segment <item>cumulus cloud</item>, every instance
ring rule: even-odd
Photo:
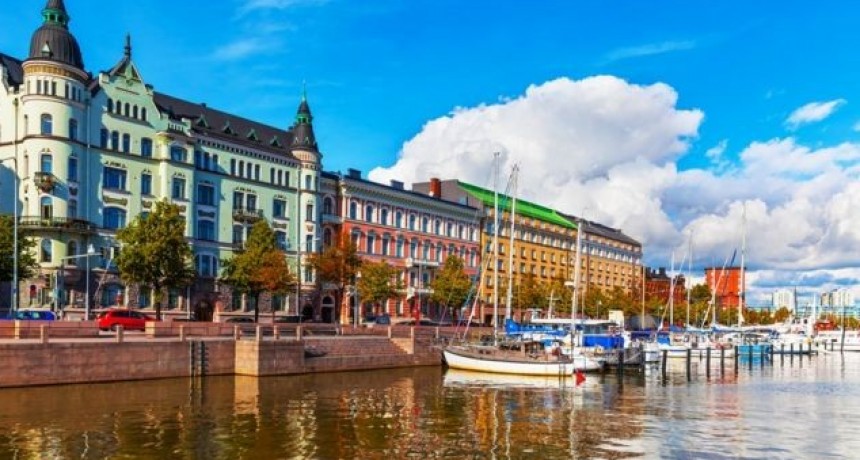
[[[431,177],[456,178],[490,188],[493,152],[500,152],[505,172],[520,164],[519,197],[620,228],[643,243],[648,265],[667,265],[671,251],[682,254],[686,251],[688,234],[693,233],[695,266],[721,265],[727,256],[739,249],[745,228],[750,289],[756,289],[757,273],[782,272],[800,278],[800,273],[846,270],[860,265],[860,144],[850,143],[812,148],[790,137],[753,142],[729,158],[726,139],[705,151],[707,168],[677,170],[677,160],[688,153],[705,115],[700,110],[677,107],[677,93],[666,84],[636,85],[608,75],[576,80],[563,78],[528,87],[523,95],[480,106],[459,109],[427,123],[419,134],[405,143],[395,164],[373,170],[369,178],[386,184],[389,180],[424,181]],[[858,273],[835,276],[828,286],[838,287],[838,280],[857,279]]]
[[[791,129],[796,129],[802,125],[822,121],[831,115],[842,105],[847,102],[843,99],[836,99],[831,101],[819,102],[812,102],[804,105],[793,111],[786,120],[785,124]]]

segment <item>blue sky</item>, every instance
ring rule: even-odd
[[[853,192],[834,202],[829,197],[844,189],[821,185],[801,196],[788,191],[834,180],[857,185],[858,62],[860,4],[846,2],[656,1],[541,1],[537,2],[426,0],[234,0],[203,2],[65,0],[89,71],[109,68],[121,57],[125,33],[132,33],[135,60],[146,81],[161,91],[282,127],[291,124],[305,80],[326,170],[358,168],[383,181],[396,176],[410,181],[453,172],[422,160],[459,147],[443,137],[487,133],[484,139],[470,139],[470,145],[499,145],[510,150],[510,164],[566,149],[563,143],[534,146],[535,120],[557,113],[518,111],[502,135],[485,126],[520,100],[541,97],[557,102],[562,92],[583,109],[559,106],[557,114],[575,113],[578,125],[588,127],[594,119],[598,138],[606,118],[626,136],[680,141],[677,146],[639,156],[635,151],[602,165],[603,152],[646,145],[576,135],[573,142],[606,147],[569,153],[570,160],[595,167],[587,175],[578,170],[552,183],[571,193],[544,188],[547,170],[524,168],[523,195],[624,229],[644,242],[649,263],[668,265],[671,250],[682,251],[688,233],[706,233],[696,265],[711,265],[737,246],[740,208],[751,208],[751,244],[766,245],[776,227],[814,225],[816,232],[787,232],[781,244],[790,249],[815,247],[811,253],[794,253],[779,246],[753,254],[764,286],[801,284],[820,289],[858,284],[860,257],[844,253],[860,253],[860,236],[854,231],[833,232],[840,222],[860,222],[858,214],[839,215]],[[26,55],[30,34],[40,23],[41,0],[5,4],[0,21],[0,51],[19,57]],[[657,99],[660,113],[674,126],[662,129],[624,112],[626,104],[644,104]],[[466,178],[485,186],[487,152],[462,152]],[[650,206],[624,206],[621,199],[606,203],[620,189],[632,191]],[[805,165],[828,157],[828,164],[790,170],[777,167],[787,157]],[[585,80],[607,91],[592,107]],[[539,131],[545,137],[565,129],[560,115],[557,130]],[[620,166],[646,164],[637,175]],[[581,196],[600,189],[605,201]],[[612,99],[615,92],[636,92],[627,99]],[[645,181],[643,170],[651,178],[665,176],[663,183]],[[804,278],[801,269],[828,276]],[[815,222],[827,208],[829,223]],[[802,215],[793,226],[785,215]],[[618,80],[587,80],[604,74]],[[578,156],[595,156],[585,163]]]

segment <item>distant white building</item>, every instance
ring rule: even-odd
[[[855,298],[853,292],[845,288],[837,289],[822,294],[820,303],[824,308],[835,309],[845,307],[853,307],[855,304]]]
[[[776,291],[772,295],[772,305],[774,310],[776,310],[785,307],[794,313],[795,301],[795,296],[792,290],[785,289],[781,289]]]

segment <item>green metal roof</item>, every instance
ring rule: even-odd
[[[517,198],[516,203],[516,214],[548,223],[571,229],[577,229],[576,224],[564,217],[556,211],[546,207],[523,200]],[[459,186],[468,193],[478,199],[486,206],[494,207],[494,192],[474,185],[458,181]],[[513,200],[505,194],[499,193],[499,208],[504,211],[511,212],[511,207]]]

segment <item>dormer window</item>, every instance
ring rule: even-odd
[[[282,146],[277,136],[274,136],[270,142],[270,145],[274,147],[278,147],[278,148]]]
[[[196,125],[199,127],[206,128],[210,128],[210,127],[203,114],[201,114],[197,120]]]
[[[259,141],[259,139],[256,133],[255,129],[252,128],[248,134],[247,137],[248,140],[255,141]]]
[[[235,132],[230,125],[230,123],[228,120],[225,125],[222,129],[222,132],[226,134],[233,135],[235,135]]]

